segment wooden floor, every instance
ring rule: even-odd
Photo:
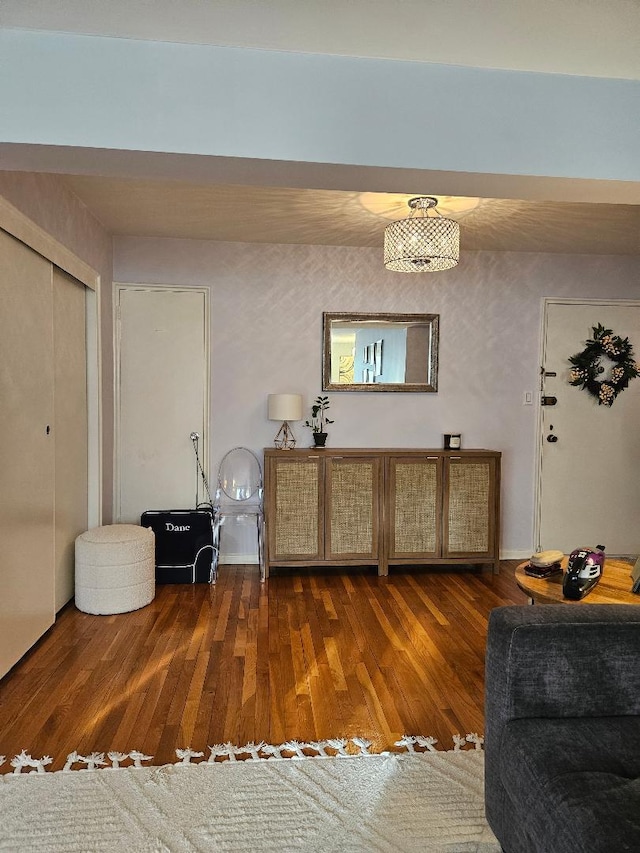
[[[453,733],[483,732],[483,671],[487,620],[490,610],[498,605],[527,603],[513,579],[516,562],[502,562],[499,576],[471,568],[393,570],[388,578],[378,577],[372,569],[280,571],[261,586],[256,567],[222,566],[217,586],[158,585],[155,602],[139,611],[115,616],[87,616],[70,604],[58,616],[56,624],[0,683],[0,753],[10,757],[25,749],[35,757],[48,754],[55,759],[49,770],[60,769],[68,753],[142,750],[160,764],[175,761],[175,749],[188,746],[208,754],[207,745],[229,741],[238,744],[362,736],[372,740],[376,751],[390,747],[403,733],[433,735],[448,749]],[[0,773],[12,770],[6,761]]]

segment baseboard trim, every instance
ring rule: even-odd
[[[255,553],[248,554],[220,555],[219,565],[239,565],[244,564],[257,565],[258,563],[257,556]]]
[[[255,553],[243,554],[221,555],[220,560],[220,565],[257,565],[258,561]],[[532,551],[516,550],[500,551],[500,560],[527,560],[531,555]]]

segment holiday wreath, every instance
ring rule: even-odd
[[[634,358],[633,347],[627,338],[623,339],[599,323],[593,330],[593,338],[586,341],[586,348],[568,359],[573,366],[570,372],[569,381],[572,386],[580,386],[597,399],[599,405],[611,406],[618,394],[628,386],[630,379],[640,376],[640,369]],[[601,361],[604,356],[614,363],[608,378],[598,379],[606,371]]]

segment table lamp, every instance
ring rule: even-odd
[[[268,419],[283,422],[274,439],[274,444],[276,448],[284,450],[294,449],[296,441],[288,422],[302,420],[302,395],[296,394],[269,394],[268,399]]]

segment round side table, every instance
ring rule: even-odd
[[[528,561],[522,563],[515,569],[515,577],[517,585],[529,598],[531,604],[541,603],[545,604],[552,603],[577,604],[585,603],[600,604],[640,604],[640,595],[631,592],[632,582],[631,576],[632,564],[607,557],[601,579],[592,591],[579,601],[569,600],[563,597],[562,583],[563,575],[559,573],[543,579],[527,575],[525,571]],[[569,557],[565,556],[561,562],[565,571]]]

